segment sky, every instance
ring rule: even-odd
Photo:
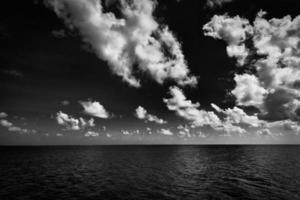
[[[300,144],[300,2],[296,0],[172,0],[166,1],[134,0],[29,0],[17,2],[7,1],[2,3],[0,15],[0,145],[59,145],[134,144]]]

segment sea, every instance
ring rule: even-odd
[[[300,200],[300,146],[270,145],[208,145],[204,146],[190,145],[147,145],[141,146],[137,145],[117,146],[22,146],[0,147],[0,200],[55,200],[59,199],[74,200],[86,199],[93,200],[204,200],[234,200],[238,199],[247,200]]]

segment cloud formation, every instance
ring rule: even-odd
[[[82,118],[77,119],[72,117],[67,114],[62,112],[63,111],[58,111],[56,115],[56,120],[58,124],[63,126],[68,130],[74,130],[76,131],[81,130],[87,127],[95,127],[94,120],[92,117],[91,119],[87,121]]]
[[[89,101],[80,101],[79,103],[83,106],[84,110],[83,112],[88,115],[104,119],[109,118],[109,114],[106,110],[103,105],[102,106],[99,102],[93,101],[95,102]]]
[[[169,136],[173,136],[174,135],[173,132],[172,133],[169,129],[165,129],[161,128],[163,129],[158,130],[158,134],[159,133],[163,135]]]
[[[31,129],[30,131],[30,129],[22,128],[18,126],[16,126],[11,122],[5,119],[1,119],[0,121],[0,125],[6,128],[7,128],[8,131],[12,132],[16,132],[22,134],[29,133],[33,133],[34,135],[37,131],[35,129]],[[7,113],[5,117],[9,116],[7,115]]]
[[[208,23],[203,26],[204,34],[205,36],[209,36],[216,39],[222,39],[227,42],[228,45],[226,49],[229,56],[237,58],[238,64],[243,65],[249,53],[249,49],[244,44],[249,34],[253,34],[253,29],[248,20],[242,18],[238,16],[232,18],[227,15],[215,15]]]
[[[167,123],[166,121],[160,118],[159,118],[156,116],[148,113],[146,109],[141,106],[139,106],[135,111],[135,115],[138,119],[145,120],[145,122],[154,122],[158,124],[163,124]]]
[[[170,98],[165,98],[162,100],[166,103],[168,110],[175,111],[177,115],[185,119],[190,122],[193,127],[199,127],[208,126],[212,128],[217,131],[224,131],[229,133],[232,132],[240,133],[241,134],[247,131],[237,125],[235,125],[229,120],[222,121],[213,111],[208,111],[201,109],[199,109],[200,105],[199,103],[194,103],[186,98],[182,90],[177,87],[170,87],[169,92],[171,96]]]
[[[237,107],[224,109],[224,110],[222,109],[218,106],[214,104],[211,104],[211,106],[219,113],[224,115],[222,116],[226,122],[226,123],[231,124],[235,124],[242,125],[240,124],[246,125],[250,127],[261,127],[265,122],[259,119],[258,118],[256,115],[251,115],[251,116],[245,113],[242,109]]]
[[[84,136],[87,137],[98,137],[100,134],[98,132],[92,131],[87,131]]]
[[[236,57],[239,65],[241,66],[245,64],[249,65],[256,73],[250,74],[249,72],[235,76],[236,87],[232,92],[236,99],[238,105],[247,106],[254,106],[260,110],[259,117],[269,121],[280,121],[289,119],[293,121],[299,121],[300,117],[300,67],[300,15],[293,19],[289,15],[282,18],[265,19],[266,12],[260,11],[251,26],[249,20],[237,16],[233,17],[226,15],[214,16],[203,28],[206,35],[218,39],[224,39],[227,43],[227,55]],[[240,57],[228,50],[233,48],[242,48],[238,51],[244,56]]]
[[[167,79],[171,79],[175,81],[180,85],[194,85],[198,82],[195,77],[189,75],[189,70],[179,43],[167,26],[158,24],[153,15],[156,3],[150,0],[131,0],[133,1],[120,0],[120,8],[121,18],[117,18],[113,12],[105,12],[100,0],[48,0],[48,4],[55,12],[59,18],[63,19],[65,23],[69,28],[78,30],[83,37],[83,41],[89,44],[100,59],[107,61],[112,71],[132,86],[137,87],[141,85],[139,80],[134,74],[138,71],[146,72],[155,80],[161,84]]]

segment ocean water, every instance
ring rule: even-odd
[[[33,199],[39,200],[46,199],[52,200],[61,199],[71,200],[76,199],[106,200],[110,199],[115,200],[142,200],[185,199],[189,200],[218,199],[222,200],[239,199],[253,199],[262,200],[266,199],[279,200],[289,199],[294,200],[300,199],[300,146],[50,146],[46,147],[0,147],[0,200],[11,200],[18,199],[22,200]]]

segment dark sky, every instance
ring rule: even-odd
[[[83,41],[84,37],[77,26],[72,30],[68,27],[62,18],[58,17],[50,5],[46,6],[44,1],[34,0],[25,1],[3,1],[0,10],[0,86],[1,90],[0,111],[8,115],[0,119],[13,124],[0,126],[0,144],[75,144],[164,143],[291,143],[300,141],[298,134],[285,134],[284,130],[277,134],[277,128],[271,129],[271,134],[255,134],[260,130],[264,130],[266,126],[252,128],[240,125],[248,131],[244,135],[227,133],[222,130],[217,132],[208,126],[193,127],[193,122],[168,108],[162,98],[171,98],[170,87],[175,86],[181,88],[187,99],[194,103],[199,102],[201,110],[212,111],[211,103],[215,104],[224,109],[239,106],[234,95],[229,93],[237,86],[234,80],[235,74],[247,73],[254,61],[242,68],[237,67],[236,59],[228,56],[226,50],[227,45],[226,41],[203,35],[203,26],[211,20],[214,15],[222,15],[227,14],[232,17],[237,15],[247,19],[252,23],[261,9],[267,12],[266,19],[279,18],[289,15],[293,18],[299,14],[300,1],[294,0],[238,0],[210,7],[205,0],[158,1],[153,15],[158,24],[167,25],[179,42],[191,75],[199,77],[197,87],[180,87],[174,80],[168,79],[162,84],[158,83],[148,74],[137,70],[136,75],[141,79],[141,88],[135,88],[123,81],[121,77],[113,73],[105,60],[99,58],[89,43]],[[58,123],[57,114],[60,111],[75,119],[83,118],[86,122],[92,117],[95,121],[95,126],[73,130],[68,124]],[[88,102],[99,102],[108,113],[108,117],[98,117],[84,110],[81,101]],[[149,114],[153,115],[168,122],[160,124],[146,119],[138,119],[135,115],[135,109],[139,106],[145,108]],[[113,1],[102,2],[104,12],[112,12],[118,17],[122,17],[118,3]],[[253,106],[244,106],[240,106],[249,116],[258,113],[260,108]],[[191,134],[179,136],[179,125],[186,126]],[[88,130],[98,134],[93,137],[87,137]],[[161,129],[170,130],[173,135],[161,133]],[[299,126],[299,118],[292,118],[293,123]],[[120,131],[130,131],[129,135],[124,134]],[[11,127],[20,128],[14,131]]]

